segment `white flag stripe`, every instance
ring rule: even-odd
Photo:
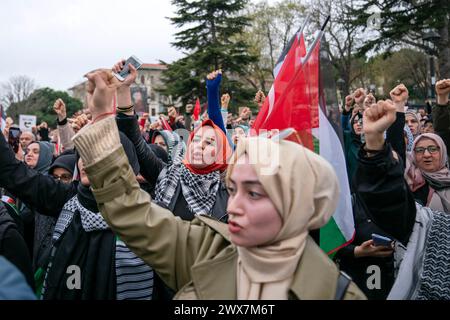
[[[352,240],[354,233],[354,221],[352,208],[351,195],[347,174],[346,162],[339,138],[320,107],[319,108],[319,119],[320,155],[326,159],[334,168],[339,180],[340,188],[340,199],[336,210],[333,217],[342,234],[347,241]]]

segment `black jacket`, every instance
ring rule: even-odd
[[[140,132],[136,116],[129,116],[119,113],[116,118],[117,123],[119,130],[127,136],[135,146],[140,168],[140,173],[150,184],[155,186],[159,175],[167,165],[160,159],[156,156],[143,138]],[[185,220],[192,220],[194,216],[187,207],[187,204],[181,191],[181,186],[178,185],[174,196],[168,208],[171,212]],[[219,220],[226,222],[227,218],[226,210],[228,195],[225,185],[221,183],[219,190],[216,196],[216,200],[212,210],[212,216]]]
[[[9,214],[3,203],[0,200],[0,256],[3,256],[16,266],[23,274],[27,282],[32,289],[34,289],[34,280],[32,270],[31,259],[24,240],[17,228],[16,224]]]
[[[341,269],[349,274],[369,299],[385,299],[389,293],[394,281],[394,272],[393,257],[385,258],[369,257],[357,258],[353,255],[355,247],[372,238],[371,235],[374,233],[401,241],[402,243],[406,243],[414,222],[415,205],[413,197],[403,179],[404,165],[401,157],[397,161],[392,154],[392,147],[388,143],[382,152],[373,157],[368,158],[362,147],[358,155],[359,161],[354,180],[353,208],[355,225],[355,238],[352,244],[342,249],[337,253],[336,257]],[[368,289],[367,281],[371,274],[367,269],[373,265],[380,267],[381,273],[381,289]],[[399,144],[397,148],[403,151],[403,145]]]

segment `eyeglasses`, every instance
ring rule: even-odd
[[[72,179],[72,175],[68,174],[63,174],[59,176],[55,174],[52,175],[54,179],[59,180],[66,182],[71,181]]]
[[[436,146],[429,146],[427,147],[416,147],[414,150],[416,154],[424,154],[425,150],[426,150],[431,154],[433,154],[439,151],[440,149],[440,147]]]

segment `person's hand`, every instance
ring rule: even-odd
[[[130,72],[126,78],[121,82],[119,87],[130,87],[135,81],[137,77],[138,73],[136,68],[131,64],[128,65]],[[126,65],[125,66],[126,60],[123,59],[118,62],[112,67],[112,71],[115,73],[120,73]]]
[[[176,117],[176,122],[179,122],[184,123],[184,116],[182,115],[180,115]]]
[[[408,90],[404,84],[400,84],[395,87],[395,88],[391,90],[390,95],[391,98],[393,102],[396,107],[398,112],[404,112],[404,108],[409,97],[409,93]]]
[[[396,118],[396,108],[391,100],[382,101],[381,99],[377,104],[373,104],[370,108],[366,109],[363,115],[363,130],[365,135],[366,143],[366,147],[371,150],[382,150],[384,143],[384,132],[395,122]]]
[[[355,247],[354,251],[354,255],[356,258],[367,257],[388,257],[392,255],[394,251],[393,248],[389,247],[381,246],[374,246],[373,240],[370,240],[366,241],[360,245]]]
[[[84,114],[84,113],[74,118],[68,119],[68,121],[70,125],[76,134],[79,130],[85,126],[90,123],[90,121],[87,116],[88,115]]]
[[[99,118],[113,113],[113,100],[116,90],[121,84],[119,80],[114,76],[111,70],[105,69],[99,69],[86,75],[87,80],[88,78],[87,91],[88,107],[90,110],[94,122],[98,120]]]
[[[263,105],[265,101],[266,97],[263,91],[261,90],[259,90],[256,94],[254,100],[256,104],[257,102],[258,108],[261,108]]]
[[[5,121],[5,128],[10,128],[11,126],[14,122],[14,121],[11,117],[7,117]]]
[[[366,98],[366,91],[362,88],[358,88],[353,94],[354,99],[356,104],[361,107],[363,107],[365,98]]]
[[[354,103],[354,99],[352,95],[348,95],[347,97],[346,95],[345,102],[345,110],[346,112],[350,112],[351,108],[352,108]]]
[[[149,128],[152,130],[162,130],[163,128],[163,127],[159,119],[155,122],[150,124]]]
[[[251,109],[247,107],[244,107],[241,111],[240,118],[244,120],[248,120],[251,116]]]
[[[222,70],[219,69],[219,70],[214,71],[208,74],[207,77],[208,80],[213,80],[217,78],[220,73],[220,75],[222,74]]]
[[[17,153],[15,154],[15,158],[20,161],[23,161],[24,159],[24,153],[20,143],[19,144],[19,145]]]
[[[373,95],[372,93],[369,93],[366,97],[364,101],[364,110],[370,107],[371,105],[376,103],[376,99]]]
[[[437,97],[437,103],[440,105],[445,105],[447,104],[449,100],[450,86],[450,79],[445,79],[437,82],[435,86]]]
[[[227,110],[229,105],[230,100],[230,96],[227,92],[226,94],[223,94],[221,98],[221,106],[222,108]]]
[[[53,109],[57,115],[59,121],[63,121],[67,116],[66,110],[66,106],[63,100],[59,98],[59,99],[56,100],[53,106]]]

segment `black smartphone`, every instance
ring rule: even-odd
[[[9,132],[8,141],[14,152],[15,153],[17,153],[19,149],[19,147],[21,131],[20,129],[15,127],[11,127],[10,129],[9,127]]]

